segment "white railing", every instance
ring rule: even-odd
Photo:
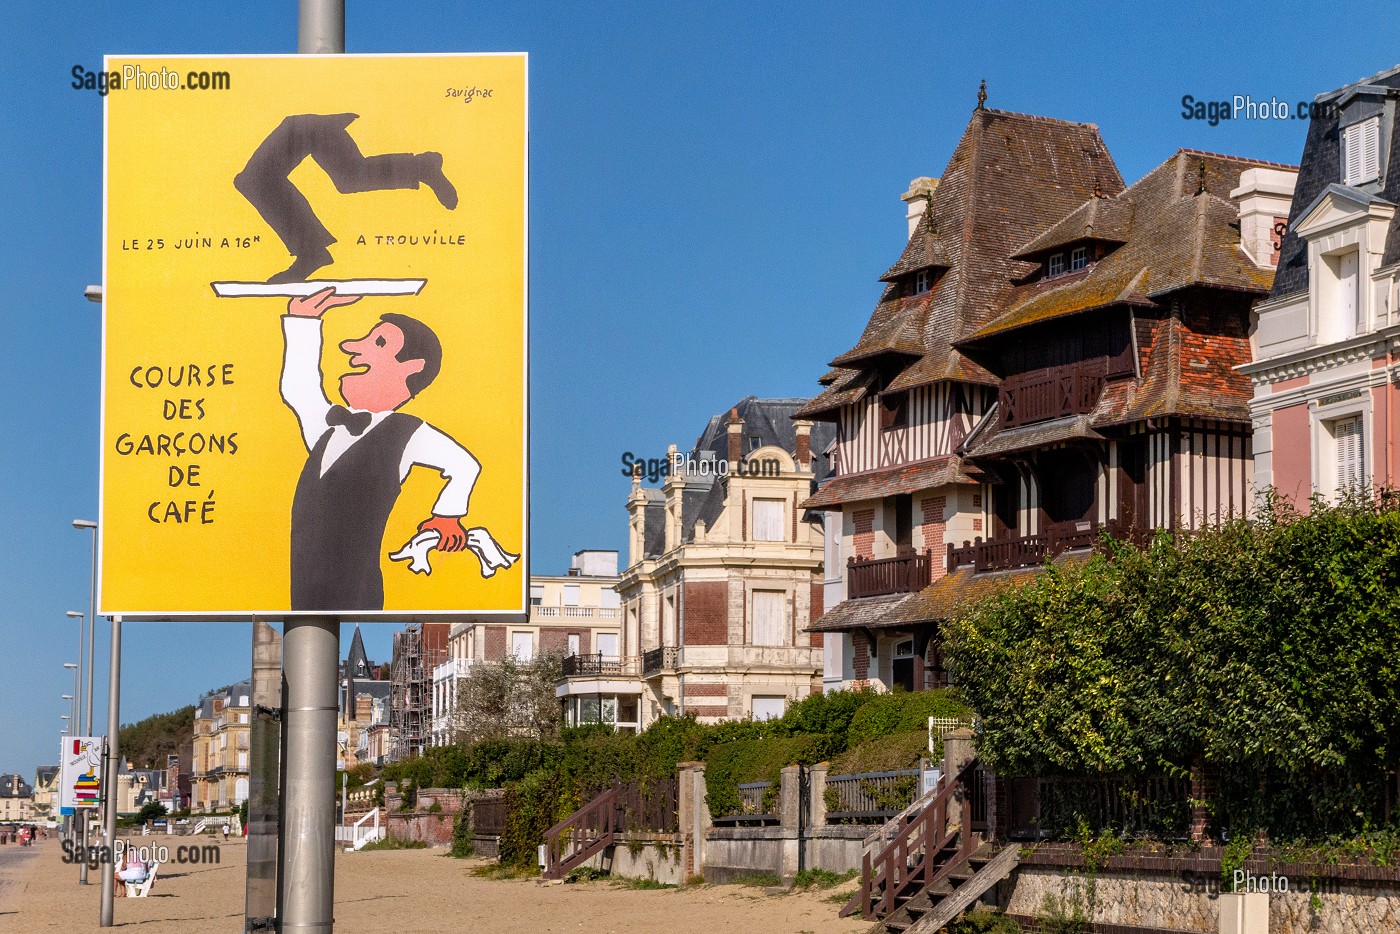
[[[586,606],[532,606],[530,610],[532,616],[540,618],[555,618],[564,617],[574,619],[615,619],[618,615],[618,609]]]
[[[347,850],[357,851],[369,843],[384,839],[388,830],[380,825],[380,809],[376,807],[362,817],[352,825],[340,825],[335,828],[335,838],[337,842],[348,844]],[[372,821],[372,826],[366,829],[363,825],[368,821]]]
[[[190,832],[191,835],[196,835],[201,833],[208,827],[208,818],[201,818],[193,827]]]

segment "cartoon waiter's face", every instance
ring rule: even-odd
[[[340,349],[350,357],[349,364],[354,369],[340,378],[341,394],[351,408],[372,412],[393,411],[408,401],[413,394],[408,385],[409,377],[422,371],[427,363],[422,359],[398,359],[406,340],[403,330],[391,321],[381,321],[363,338],[341,342]]]

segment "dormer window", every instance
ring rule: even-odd
[[[1071,251],[1070,258],[1070,271],[1077,271],[1083,269],[1087,264],[1087,249],[1084,247],[1078,247]]]
[[[904,295],[921,295],[931,287],[934,281],[931,270],[921,269],[914,273],[908,279],[904,280]]]
[[[1354,186],[1375,180],[1380,176],[1380,117],[1372,117],[1342,129],[1341,137],[1341,160],[1344,185]]]
[[[1065,274],[1065,258],[1063,253],[1057,253],[1051,255],[1048,260],[1047,267],[1047,274],[1050,278]]]

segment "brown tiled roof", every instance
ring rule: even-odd
[[[832,363],[846,366],[888,353],[919,355],[886,387],[896,391],[944,379],[994,384],[996,378],[952,347],[953,342],[978,330],[1007,303],[1014,280],[1035,268],[1009,257],[1010,251],[1039,235],[1097,191],[1114,196],[1124,189],[1122,179],[1095,126],[994,110],[975,111],[935,190],[919,227],[925,232],[905,247],[905,254],[891,271],[931,262],[948,267],[927,293],[897,299],[898,289],[887,289],[857,345]]]
[[[897,611],[902,604],[914,598],[913,594],[894,594],[884,596],[845,600],[816,620],[807,628],[807,632],[846,631],[864,628],[878,628],[889,613]]]
[[[1092,198],[1062,220],[1015,252],[1014,257],[1029,259],[1077,241],[1089,239],[1122,244],[1127,241],[1133,217],[1134,203],[1122,197],[1112,198],[1099,196]]]
[[[937,621],[950,618],[967,606],[1011,587],[1028,583],[1044,571],[1044,565],[1032,567],[976,574],[971,567],[965,566],[941,578],[903,603],[887,617],[886,626],[906,626],[916,623]],[[1052,561],[1056,567],[1068,567],[1087,562],[1094,553],[1089,549],[1063,553]]]
[[[1263,295],[1271,288],[1273,269],[1257,267],[1239,247],[1238,210],[1228,197],[1245,169],[1272,164],[1247,159],[1181,150],[1156,169],[1112,200],[1130,206],[1116,210],[1130,221],[1125,243],[1095,264],[1084,275],[1049,281],[1057,284],[1047,289],[1045,281],[1016,289],[1005,311],[963,340],[968,343],[1060,317],[1094,311],[1113,304],[1144,304],[1164,294],[1197,284]],[[1198,195],[1203,163],[1205,187]]]
[[[1001,430],[987,435],[969,448],[967,456],[974,458],[1001,455],[1046,447],[1055,444],[1073,440],[1102,440],[1103,436],[1092,429],[1089,415],[1079,415],[1060,418]]]
[[[859,401],[875,383],[876,375],[874,371],[849,368],[838,368],[829,372],[823,379],[834,376],[824,390],[795,413],[793,417],[834,420],[836,412],[841,406]]]
[[[880,277],[881,281],[892,282],[905,275],[919,270],[938,267],[947,268],[953,264],[949,248],[940,235],[935,219],[931,212],[925,211],[916,225],[899,260]]]
[[[842,476],[832,479],[799,506],[804,509],[837,509],[843,504],[935,489],[950,484],[974,484],[980,481],[969,476],[959,458],[950,455],[889,469]]]
[[[1232,320],[1229,314],[1221,314],[1214,328],[1191,327],[1171,315],[1149,323],[1153,337],[1143,351],[1142,378],[1108,382],[1090,419],[1092,426],[1101,427],[1168,415],[1248,422],[1253,391],[1250,379],[1235,368],[1251,361],[1243,308]],[[1208,313],[1200,304],[1188,306],[1188,317]]]

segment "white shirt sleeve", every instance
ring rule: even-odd
[[[322,337],[322,322],[320,318],[283,315],[282,320],[285,346],[280,388],[282,398],[297,416],[306,448],[311,451],[328,427],[326,420],[331,404],[325,393],[321,369]]]
[[[463,517],[468,512],[470,496],[481,469],[476,458],[453,439],[425,422],[410,437],[400,464],[400,478],[406,478],[411,468],[416,465],[434,469],[447,480],[432,510],[434,516]]]

